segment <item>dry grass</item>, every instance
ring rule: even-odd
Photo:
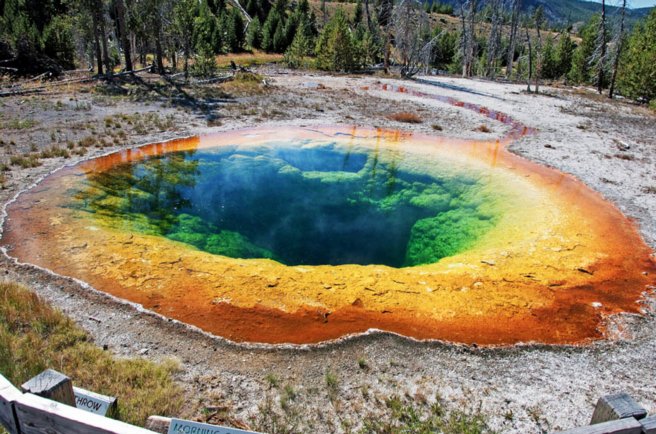
[[[57,146],[53,146],[49,148],[40,152],[39,155],[40,158],[55,158],[59,157],[68,158],[70,157],[70,153],[65,149],[61,148]]]
[[[275,63],[282,62],[284,57],[282,54],[270,53],[263,52],[255,49],[253,52],[247,52],[235,54],[228,54],[216,56],[216,60],[218,68],[227,68],[231,66],[231,61],[234,61],[238,66],[249,67],[269,63]]]
[[[20,130],[29,129],[33,127],[39,123],[35,120],[29,119],[14,119],[1,124],[0,125],[0,129]]]
[[[172,374],[178,367],[172,362],[158,364],[142,359],[126,359],[118,358],[92,344],[87,334],[64,315],[41,300],[38,296],[21,285],[5,282],[0,284],[0,372],[17,386],[47,368],[55,369],[71,377],[75,385],[104,394],[118,397],[120,419],[133,424],[143,425],[148,416],[155,414],[164,415],[176,415],[182,406],[183,395],[181,389],[173,382]]]
[[[263,84],[264,77],[261,75],[249,72],[240,72],[235,73],[234,79],[222,84],[220,89],[231,95],[243,96],[257,94],[261,94],[266,91],[266,87]]]
[[[34,154],[28,154],[27,156],[21,155],[15,155],[10,157],[10,165],[20,166],[22,168],[30,168],[37,167],[41,165],[38,155]]]
[[[387,117],[390,119],[399,122],[413,124],[419,124],[423,122],[422,118],[415,113],[405,112],[399,112],[391,114]]]

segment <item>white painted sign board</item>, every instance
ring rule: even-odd
[[[109,409],[117,399],[111,397],[95,393],[81,388],[73,387],[73,391],[75,396],[76,406],[79,409],[103,416],[106,416]]]
[[[167,434],[246,434],[259,434],[254,432],[208,424],[183,420],[174,418],[173,417]]]

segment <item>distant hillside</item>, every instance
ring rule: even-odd
[[[589,1],[575,0],[523,0],[522,6],[524,11],[530,11],[542,5],[544,9],[546,17],[551,24],[564,24],[569,23],[574,24],[587,21],[593,14],[601,12],[601,4]],[[647,16],[652,8],[642,8],[638,9],[628,10],[627,14],[632,22]],[[440,3],[444,3],[451,4],[457,12],[461,4],[460,0],[441,0]],[[607,15],[612,16],[619,10],[616,6],[607,6]]]

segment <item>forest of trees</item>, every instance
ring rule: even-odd
[[[422,2],[415,0],[358,0],[348,7],[320,0],[313,6],[306,0],[176,0],[0,0],[0,73],[37,74],[47,70],[55,73],[76,68],[92,68],[101,75],[148,65],[162,74],[180,70],[190,75],[208,76],[216,72],[216,55],[253,50],[284,54],[284,61],[290,68],[309,67],[332,71],[354,72],[378,65],[386,70],[395,67],[406,77],[427,70],[447,71],[454,74],[526,81],[529,90],[539,91],[540,80],[563,80],[570,84],[589,84],[609,93],[647,101],[656,99],[656,8],[647,18],[630,29],[625,19],[626,1],[619,0],[619,12],[609,16],[604,10],[574,31],[571,26],[560,29],[550,28],[540,7],[528,13],[521,12],[521,0],[463,0],[457,8],[437,2]],[[450,14],[450,22],[438,14]]]

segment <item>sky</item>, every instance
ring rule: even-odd
[[[628,0],[628,3],[630,7],[634,8],[651,7],[656,6],[656,0]],[[607,5],[615,5],[619,3],[621,3],[616,0],[606,0]],[[594,1],[601,4],[601,0],[591,0],[589,1]]]

